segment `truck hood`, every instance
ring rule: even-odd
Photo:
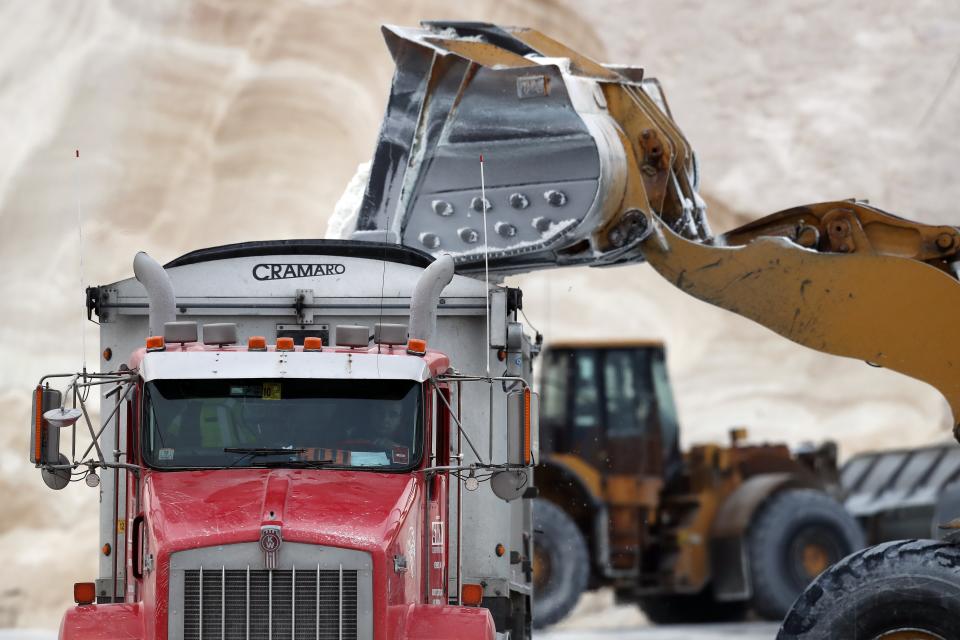
[[[374,551],[387,549],[417,498],[420,482],[415,475],[354,471],[281,469],[232,469],[146,473],[144,479],[144,514],[159,551],[167,553],[190,548],[259,540],[261,525],[280,524],[284,540]]]

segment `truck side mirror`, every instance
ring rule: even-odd
[[[491,479],[491,488],[496,495],[507,502],[520,498],[531,484],[532,468],[538,443],[538,421],[539,397],[528,388],[511,392],[507,395],[507,436],[508,440],[507,457],[508,464],[526,468],[520,468],[497,472]]]
[[[30,451],[29,458],[37,467],[48,464],[59,464],[60,429],[50,424],[44,417],[44,413],[50,410],[61,406],[62,395],[60,391],[38,385],[33,393],[30,432]]]
[[[66,456],[60,453],[60,425],[51,423],[44,414],[49,411],[60,408],[62,403],[62,392],[38,385],[34,391],[31,414],[29,460],[38,467],[46,465],[65,465],[69,462]],[[69,483],[71,475],[68,469],[45,469],[41,471],[42,479],[49,488],[56,490],[64,489]]]

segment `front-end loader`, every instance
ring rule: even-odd
[[[638,604],[652,622],[663,623],[736,620],[752,609],[764,618],[781,619],[801,591],[829,565],[866,545],[860,527],[839,502],[836,446],[829,442],[794,455],[785,444],[747,444],[745,428],[730,429],[730,445],[704,444],[682,452],[679,445],[679,425],[666,365],[665,348],[659,341],[617,341],[552,342],[541,355],[541,454],[536,473],[539,495],[534,504],[535,539],[534,550],[534,625],[543,626],[559,621],[573,608],[584,588],[613,587],[619,601]]]
[[[639,68],[600,64],[535,30],[479,23],[433,22],[418,28],[384,28],[397,68],[365,195],[355,218],[342,225],[348,235],[384,238],[438,255],[451,254],[460,272],[506,274],[567,265],[610,266],[644,261],[683,292],[739,314],[811,349],[864,361],[928,382],[944,394],[957,424],[960,419],[960,345],[955,323],[960,314],[960,228],[911,222],[858,200],[824,202],[787,209],[720,235],[712,234],[698,190],[699,171],[692,148],[674,121],[659,85]],[[781,629],[781,638],[960,638],[960,546],[950,540],[892,542],[854,554],[820,576],[798,599]],[[486,182],[481,157],[487,158]]]

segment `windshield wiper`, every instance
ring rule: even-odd
[[[258,466],[269,468],[281,468],[285,467],[308,468],[321,467],[334,464],[336,462],[330,458],[325,460],[298,460],[276,461],[267,461]]]
[[[227,447],[222,450],[226,453],[234,453],[243,454],[231,463],[227,468],[233,467],[244,461],[254,457],[263,456],[278,455],[299,454],[304,453],[307,449],[299,448],[269,448],[263,447],[259,448]]]

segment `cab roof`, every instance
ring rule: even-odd
[[[156,379],[257,378],[379,379],[398,379],[422,382],[449,369],[449,359],[444,353],[430,350],[423,356],[409,355],[404,346],[390,347],[378,344],[365,348],[336,348],[326,347],[319,351],[304,352],[301,346],[292,351],[277,351],[273,345],[266,351],[252,351],[240,346],[212,347],[192,343],[185,345],[168,345],[164,351],[148,351],[144,348],[138,349],[130,359],[130,367],[139,371],[145,381]]]

